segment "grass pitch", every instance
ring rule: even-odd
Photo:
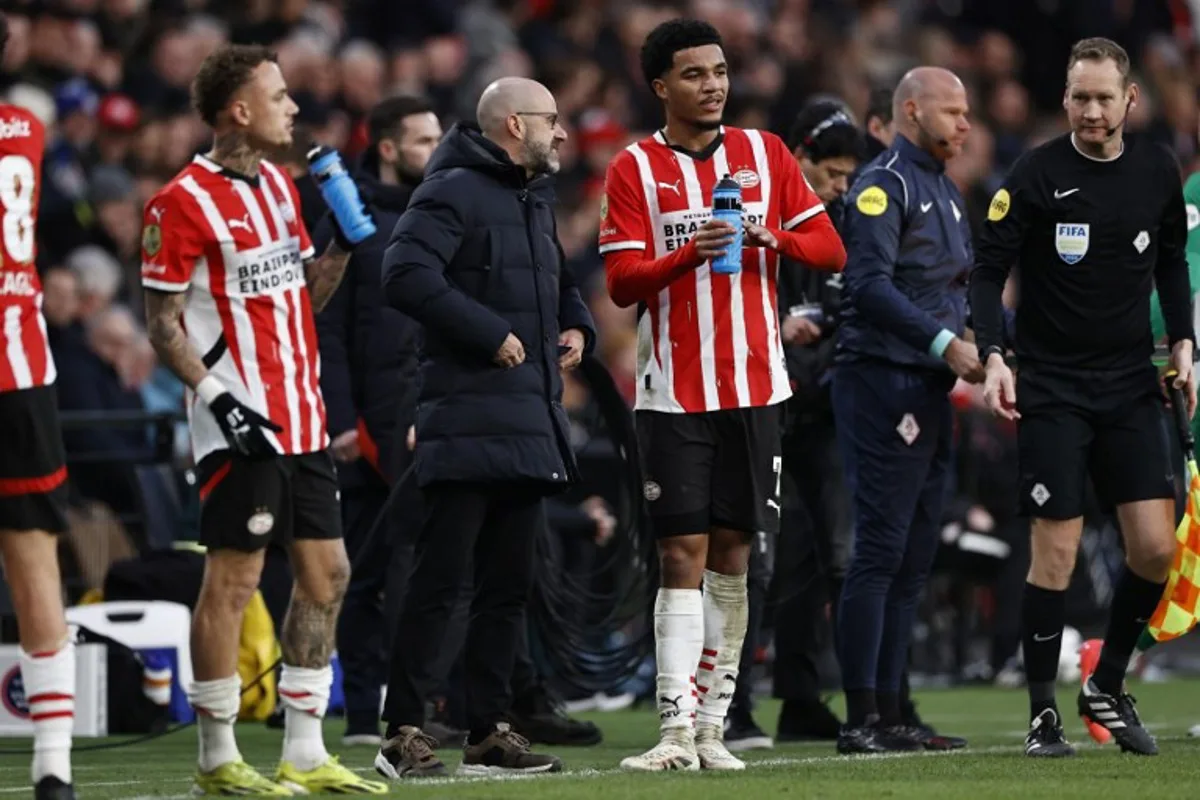
[[[1200,739],[1187,737],[1188,728],[1200,722],[1200,680],[1134,686],[1142,717],[1159,739],[1161,755],[1155,759],[1123,755],[1113,746],[1093,746],[1074,713],[1075,693],[1066,689],[1060,694],[1060,707],[1067,715],[1067,734],[1081,754],[1075,759],[1052,761],[1027,760],[1021,753],[1027,709],[1024,692],[987,688],[918,692],[922,716],[945,732],[969,736],[971,748],[952,754],[908,754],[885,757],[839,757],[830,743],[779,745],[773,750],[747,754],[748,768],[744,773],[679,773],[635,776],[617,771],[619,759],[649,747],[656,741],[656,720],[649,710],[584,715],[603,727],[605,741],[594,748],[558,748],[567,770],[560,775],[501,780],[451,778],[394,785],[392,794],[424,800],[459,798],[518,798],[522,800],[638,798],[693,800],[707,796],[753,800],[757,798],[954,798],[958,800],[1121,797],[1136,800],[1167,800],[1200,797]],[[195,731],[190,729],[130,748],[76,752],[74,781],[81,799],[188,797],[195,756]],[[259,724],[242,724],[237,731],[245,759],[269,774],[278,756],[282,734]],[[0,755],[0,798],[30,796],[27,756]],[[349,766],[372,774],[373,749],[340,747],[341,720],[326,722],[327,741]],[[755,712],[760,725],[773,734],[778,704],[767,700]],[[0,748],[26,747],[28,740],[0,740]],[[439,753],[453,770],[458,753],[445,749]],[[76,746],[85,748],[102,740],[80,740]]]

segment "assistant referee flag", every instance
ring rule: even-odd
[[[1196,626],[1200,592],[1200,478],[1190,433],[1185,423],[1181,430],[1187,462],[1189,486],[1185,513],[1176,531],[1177,548],[1163,596],[1147,627],[1147,632],[1157,643],[1165,642],[1185,634]],[[1183,398],[1176,396],[1172,401],[1179,404]]]

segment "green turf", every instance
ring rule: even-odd
[[[1029,760],[1020,753],[1026,709],[1024,692],[983,689],[920,692],[920,708],[926,719],[946,732],[969,736],[972,748],[959,754],[921,754],[890,757],[846,758],[836,756],[832,744],[786,745],[748,755],[751,765],[745,773],[630,775],[615,770],[620,759],[654,744],[657,725],[648,710],[586,715],[604,728],[605,742],[594,748],[558,748],[568,770],[562,775],[515,780],[455,779],[405,783],[392,793],[417,798],[521,798],[525,800],[572,798],[652,798],[656,800],[701,800],[708,784],[717,782],[719,797],[752,800],[759,797],[816,798],[950,798],[980,800],[1019,798],[1120,797],[1132,800],[1162,800],[1200,797],[1200,739],[1188,738],[1187,729],[1200,722],[1200,682],[1193,680],[1134,687],[1143,718],[1159,738],[1162,756],[1151,759],[1122,755],[1113,747],[1092,747],[1074,713],[1074,693],[1063,691],[1059,706],[1070,713],[1066,732],[1081,752],[1078,759],[1050,762]],[[126,749],[76,753],[76,786],[82,799],[180,797],[188,793],[195,750],[195,730],[186,730],[157,741]],[[239,740],[247,761],[265,770],[273,768],[282,735],[259,724],[239,725]],[[28,795],[27,757],[5,756],[0,760],[0,797]],[[368,773],[374,751],[364,748],[342,750],[343,762]],[[756,713],[763,727],[773,731],[777,704],[766,701]],[[327,740],[337,752],[342,723],[334,719],[327,723]],[[19,747],[28,743],[6,739],[0,747]],[[440,751],[452,768],[455,752]]]

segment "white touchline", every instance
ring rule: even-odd
[[[852,761],[864,763],[886,760],[920,757],[939,757],[972,754],[988,754],[1017,752],[1021,748],[1010,745],[953,751],[931,752],[911,752],[864,756],[852,756],[834,755],[803,757],[777,757],[745,761],[748,769],[808,765],[818,763]],[[403,782],[405,788],[435,787],[468,783],[482,783],[490,781],[589,779],[638,774],[614,768],[606,769],[586,768],[581,770],[539,774],[478,777],[462,777],[428,778]],[[356,768],[355,772],[374,772],[373,768]]]
[[[851,756],[833,755],[802,757],[778,757],[746,761],[748,768],[797,766],[810,764],[853,760],[863,763],[887,760],[921,757],[937,757],[1015,752],[1021,748],[1009,745],[939,752],[896,753],[866,756]],[[528,775],[430,778],[418,779],[403,782],[404,787],[415,789],[426,786],[435,787],[457,784],[520,780],[577,779],[590,779],[625,774],[633,775],[617,768],[603,769],[585,768],[580,770]],[[75,788],[91,788],[144,785],[172,781],[192,781],[190,777],[159,780],[147,780],[143,779],[122,781],[76,782]],[[28,794],[33,787],[27,786],[0,788],[0,794]],[[142,797],[157,800],[167,800],[177,795],[147,796]],[[375,773],[371,766],[352,769],[359,773]]]

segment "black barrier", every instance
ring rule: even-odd
[[[122,461],[126,463],[165,464],[173,460],[175,426],[186,421],[186,416],[183,412],[113,411],[61,411],[59,417],[64,434],[74,430],[97,428],[117,428],[144,427],[153,434],[145,452],[131,459],[125,453],[118,456],[110,452],[99,451],[89,452],[67,452],[67,466],[72,464]]]

